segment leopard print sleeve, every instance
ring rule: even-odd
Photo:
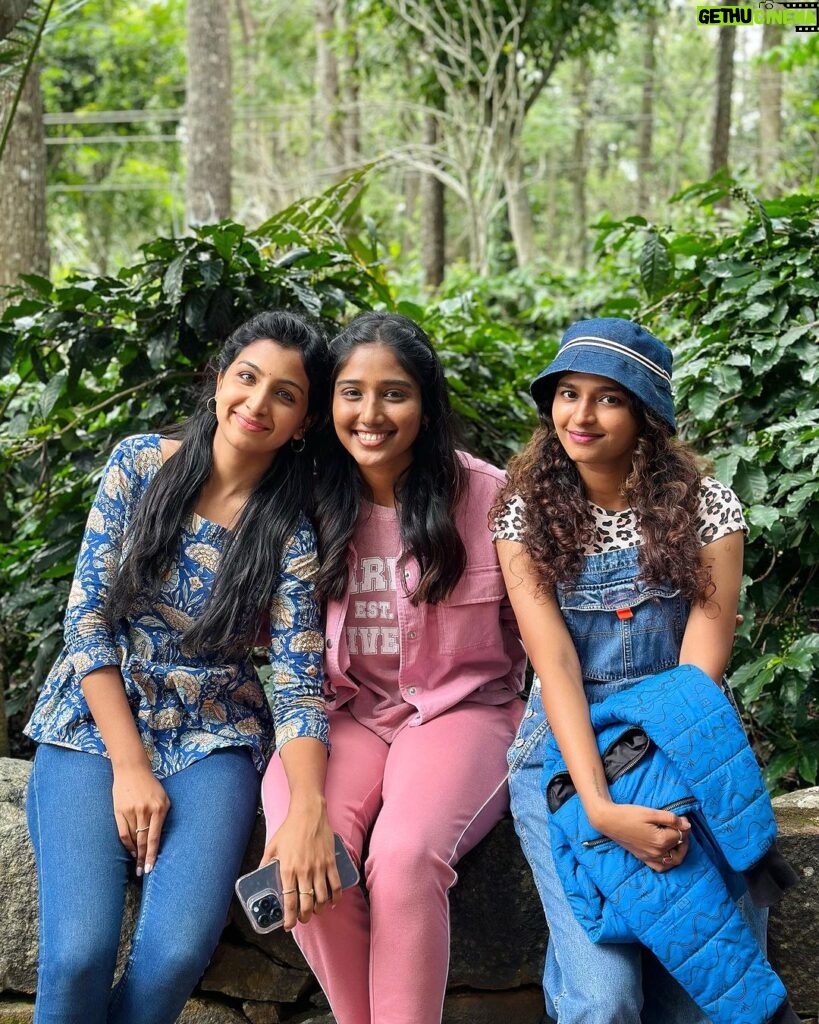
[[[525,509],[522,499],[516,494],[507,504],[504,510],[496,521],[493,533],[494,540],[507,540],[522,542],[523,538]]]
[[[703,546],[731,533],[741,531],[747,534],[748,528],[744,518],[740,501],[732,490],[711,477],[703,477],[701,487],[697,530]]]

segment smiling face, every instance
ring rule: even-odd
[[[270,339],[261,339],[252,342],[239,351],[233,361],[218,377],[215,395],[217,424],[215,444],[225,444],[249,457],[271,462],[280,448],[290,440],[303,436],[308,407],[309,383],[300,351],[296,348],[285,347]]]
[[[358,344],[339,369],[334,385],[332,411],[335,430],[340,442],[356,462],[362,475],[369,485],[378,503],[391,503],[388,499],[397,480],[412,462],[414,445],[423,422],[422,401],[419,385],[401,364],[391,347],[381,342]]]
[[[585,466],[624,479],[628,475],[635,446],[641,428],[633,411],[629,393],[613,380],[592,374],[569,372],[560,377],[556,388],[551,411],[558,439],[570,458],[575,462],[582,477]]]

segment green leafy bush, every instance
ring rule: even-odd
[[[639,302],[637,291],[626,270],[619,270],[616,260],[604,258],[605,273],[562,270],[545,260],[494,277],[482,277],[461,267],[449,276],[440,297],[423,307],[402,303],[399,308],[422,321],[435,341],[445,365],[454,407],[459,414],[467,441],[473,450],[501,466],[529,439],[537,418],[528,391],[528,384],[556,354],[559,340],[568,325],[578,319],[601,315],[627,315]]]
[[[636,315],[669,343],[675,351],[675,389],[683,437],[713,463],[715,476],[735,489],[745,506],[749,527],[742,608],[745,618],[734,653],[732,682],[742,700],[757,748],[767,762],[767,779],[774,788],[816,783],[819,748],[819,353],[819,196],[796,195],[763,202],[726,179],[719,178],[687,190],[676,199],[710,208],[715,201],[729,196],[745,215],[719,221],[712,212],[704,225],[688,230],[659,230],[639,218],[603,227],[601,247],[638,263],[649,303],[643,302]]]

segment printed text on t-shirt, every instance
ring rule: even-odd
[[[397,559],[393,557],[368,556],[359,559],[350,579],[350,594],[380,593],[386,595],[380,600],[352,600],[352,619],[364,621],[368,625],[346,625],[346,632],[349,654],[354,655],[397,655],[399,651],[399,630],[397,626],[386,624],[396,621],[396,569]]]

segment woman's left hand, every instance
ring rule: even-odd
[[[333,907],[341,896],[341,884],[335,862],[334,837],[327,818],[323,800],[319,800],[320,807],[291,807],[285,820],[266,846],[260,866],[274,859],[278,860],[283,893],[284,929],[289,932],[298,921],[304,924],[308,922],[314,913],[321,913],[329,903]]]
[[[665,810],[630,804],[619,804],[611,802],[601,806],[591,821],[595,828],[616,842],[656,872],[662,873],[682,864],[688,851],[688,837],[691,827],[688,819]]]

